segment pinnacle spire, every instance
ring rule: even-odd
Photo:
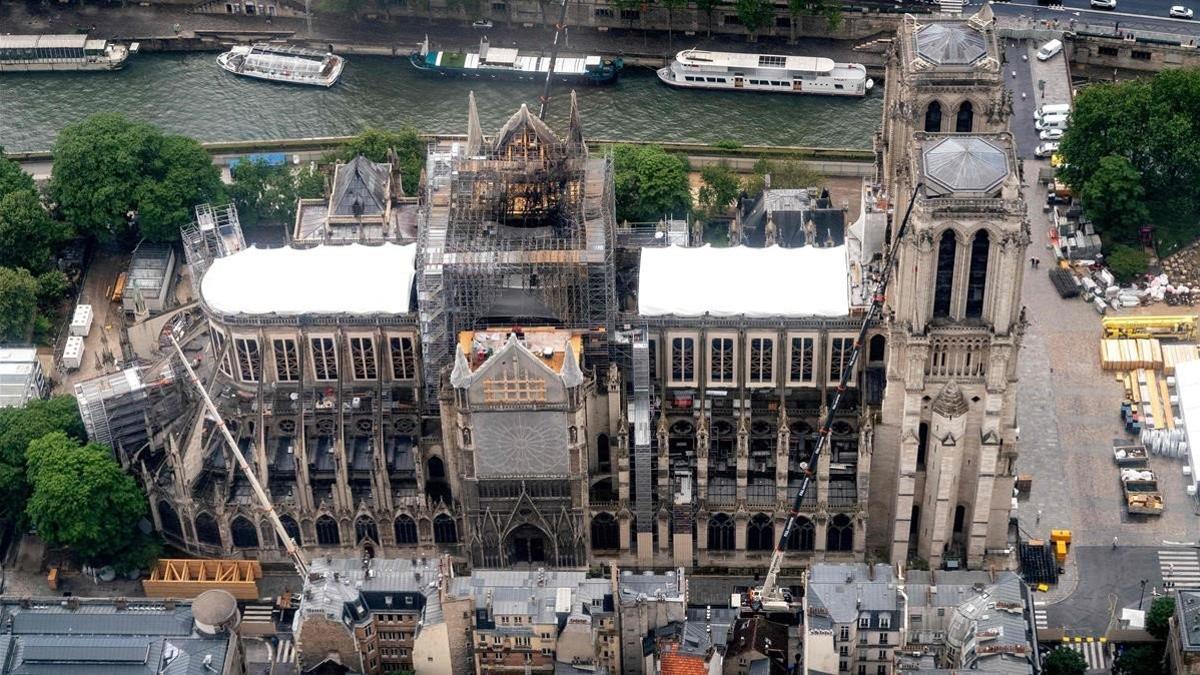
[[[482,147],[483,135],[478,115],[474,93],[472,90],[469,94],[468,105],[468,123],[467,138],[465,152],[468,157],[480,154]]]
[[[465,355],[460,346],[455,346],[455,361],[453,369],[450,375],[450,381],[452,386],[456,388],[464,388],[469,386],[472,373]]]
[[[560,374],[566,387],[576,387],[582,384],[584,380],[584,376],[577,362],[570,340],[568,340],[564,352],[564,362]]]
[[[577,100],[576,92],[572,90],[570,96],[570,102],[569,125],[566,139],[568,143],[582,145],[584,141],[581,118]]]

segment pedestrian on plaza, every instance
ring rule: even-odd
[[[1112,547],[1115,551],[1118,545],[1118,537],[1114,535],[1112,543]]]
[[[1042,516],[1042,510],[1038,509],[1036,513],[1036,519],[1035,524],[1040,524],[1040,520]]]

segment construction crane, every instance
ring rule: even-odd
[[[544,121],[548,108],[552,79],[556,64],[559,47],[559,38],[565,31],[568,6],[568,0],[561,0],[561,10],[560,17],[555,26],[555,34],[542,95],[540,99],[538,118]]]
[[[779,613],[791,612],[790,595],[778,585],[778,576],[785,552],[785,547],[796,524],[804,498],[813,480],[820,455],[828,448],[831,438],[831,426],[845,394],[849,380],[860,355],[869,327],[882,313],[886,293],[896,261],[895,257],[900,243],[904,236],[918,191],[922,189],[924,183],[917,183],[909,200],[905,214],[890,245],[868,309],[852,346],[848,361],[842,371],[834,397],[819,428],[818,442],[806,461],[801,463],[803,477],[781,536],[773,552],[767,574],[761,587],[750,589],[747,593],[746,602],[754,612]]]
[[[172,335],[171,342],[184,368],[189,379],[199,393],[207,410],[213,417],[219,430],[237,461],[243,473],[249,481],[261,506],[266,513],[292,561],[296,570],[303,580],[308,574],[308,561],[284,526],[271,501],[270,497],[262,487],[201,381],[194,371],[177,339]]]

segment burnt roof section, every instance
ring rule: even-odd
[[[380,215],[385,211],[389,198],[389,187],[391,168],[390,164],[373,162],[359,154],[348,163],[337,167],[335,172],[333,189],[331,199],[331,215],[342,216],[365,216]]]
[[[742,245],[759,248],[765,246],[768,213],[776,226],[776,244],[785,248],[797,248],[814,244],[805,227],[811,220],[817,246],[841,246],[845,240],[845,213],[842,209],[834,207],[827,194],[814,199],[806,189],[768,189],[755,200],[742,200]]]
[[[981,137],[956,135],[925,141],[922,145],[922,155],[923,171],[934,192],[947,193],[991,193],[1001,186],[1010,171],[1008,156],[1004,149]]]
[[[987,53],[985,38],[981,32],[963,23],[942,23],[927,24],[916,31],[915,40],[917,54],[934,65],[970,66],[985,57]]]
[[[551,129],[540,119],[530,111],[526,105],[522,104],[519,110],[513,114],[496,135],[493,144],[493,151],[499,153],[516,137],[524,132],[536,137],[541,144],[548,146],[553,146],[561,143]]]

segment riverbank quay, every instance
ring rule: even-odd
[[[669,152],[685,156],[694,170],[723,162],[736,172],[749,172],[760,158],[802,161],[808,168],[828,176],[870,177],[874,175],[874,152],[864,149],[779,146],[746,146],[732,147],[701,143],[653,142]],[[320,161],[351,138],[347,135],[309,138],[209,142],[201,143],[212,157],[215,164],[224,170],[234,163],[254,155],[283,154],[286,161],[297,164]],[[5,156],[19,163],[39,183],[49,180],[52,168],[52,154],[50,149],[24,152],[5,152]],[[606,139],[588,140],[589,151],[602,152],[607,148],[619,143],[643,145],[650,142]],[[432,143],[440,140],[465,141],[465,135],[445,135],[423,134],[424,139]]]
[[[533,51],[548,47],[553,40],[554,28],[537,21],[497,21],[492,29],[472,29],[470,19],[399,16],[352,17],[336,14],[316,14],[309,32],[305,19],[296,17],[198,13],[189,5],[170,4],[134,5],[42,5],[35,3],[0,3],[0,23],[8,33],[70,33],[89,30],[93,37],[140,42],[143,51],[217,51],[232,43],[283,39],[316,47],[330,48],[339,54],[404,55],[414,50],[427,35],[433,49],[456,49],[474,46],[485,34],[494,46],[515,45]],[[860,62],[882,72],[881,55],[854,50],[854,45],[893,33],[901,15],[892,13],[857,15],[846,14],[841,28],[831,32],[816,25],[818,17],[802,17],[798,24],[814,25],[796,33],[799,39],[792,45],[786,28],[780,35],[762,35],[753,43],[744,35],[715,32],[709,37],[702,19],[698,24],[677,20],[672,31],[625,25],[584,27],[569,18],[562,54],[594,53],[606,56],[621,56],[630,65],[661,66],[680,49],[691,48],[828,57],[838,61]]]

